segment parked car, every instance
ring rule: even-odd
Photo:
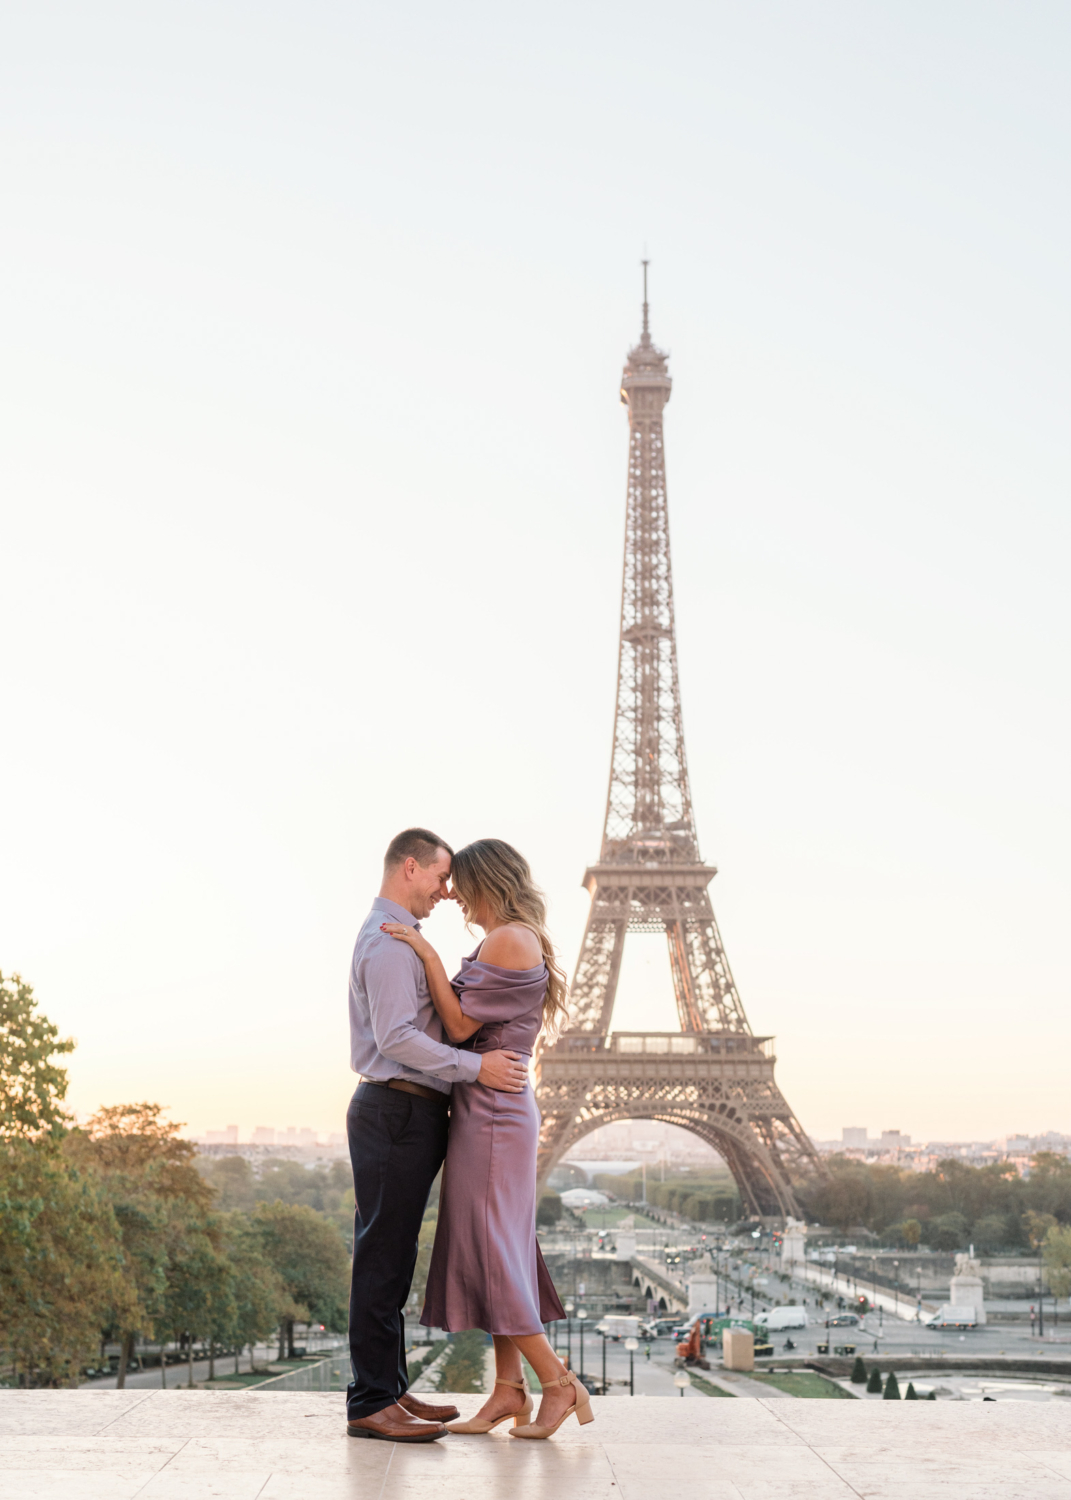
[[[859,1317],[855,1314],[846,1313],[832,1316],[828,1320],[828,1327],[854,1327],[859,1325]]]

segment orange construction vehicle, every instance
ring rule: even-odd
[[[687,1340],[677,1344],[677,1357],[686,1365],[693,1365],[705,1369],[710,1369],[710,1364],[703,1356],[703,1348],[701,1332],[701,1319],[697,1319]]]

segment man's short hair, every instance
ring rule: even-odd
[[[389,845],[384,858],[384,871],[388,872],[410,857],[414,858],[421,867],[426,867],[433,862],[438,851],[443,850],[453,859],[454,851],[446,842],[427,828],[409,828],[395,836]]]

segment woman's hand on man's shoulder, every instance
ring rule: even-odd
[[[522,970],[539,967],[543,957],[539,941],[532,930],[519,924],[507,924],[493,930],[485,939],[479,954],[480,960],[500,967]]]

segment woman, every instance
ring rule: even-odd
[[[575,1411],[581,1424],[594,1418],[587,1391],[555,1356],[541,1325],[566,1317],[538,1247],[535,1230],[536,1157],[541,1120],[530,1087],[515,1095],[468,1083],[453,1085],[448,1153],[443,1171],[437,1228],[421,1322],[451,1331],[478,1327],[492,1334],[496,1366],[496,1386],[474,1420],[448,1424],[453,1432],[484,1433],[512,1418],[511,1436],[546,1439]],[[564,1017],[565,982],[546,931],[544,900],[523,857],[507,843],[491,839],[471,843],[453,856],[452,887],[468,924],[482,928],[487,936],[451,982],[435,950],[413,927],[384,922],[382,930],[409,944],[425,965],[431,997],[450,1041],[483,1052],[504,1047],[531,1056],[539,1031]],[[533,1403],[522,1375],[522,1354],[538,1375],[543,1394],[536,1422],[529,1421]]]

